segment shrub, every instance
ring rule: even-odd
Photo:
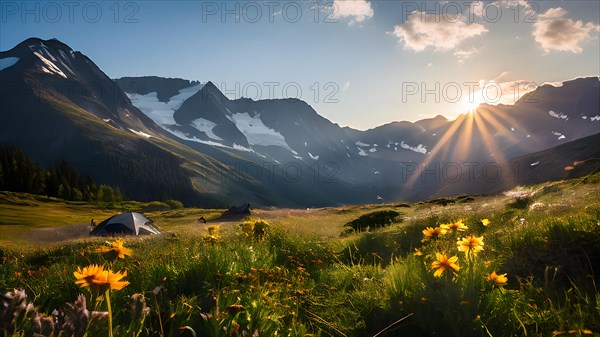
[[[183,209],[184,207],[183,203],[181,201],[175,200],[165,200],[164,203],[168,205],[172,210],[179,209]]]
[[[142,209],[143,212],[151,212],[166,211],[171,209],[171,208],[168,204],[156,201],[154,201],[149,203],[145,206]]]
[[[356,231],[361,231],[364,229],[368,228],[372,229],[384,227],[389,225],[395,221],[397,221],[397,219],[400,215],[400,213],[395,211],[389,210],[383,210],[365,214],[354,220],[344,225],[352,228]]]

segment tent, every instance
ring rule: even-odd
[[[161,232],[153,223],[153,222],[139,213],[129,212],[117,215],[105,220],[96,226],[90,233],[91,236],[130,235],[141,235],[160,234]]]

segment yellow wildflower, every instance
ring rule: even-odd
[[[485,276],[485,279],[494,285],[500,287],[505,286],[508,280],[506,276],[508,274],[498,274],[497,275],[495,271],[489,275]]]
[[[117,272],[115,273],[110,270],[105,270],[100,273],[96,275],[92,281],[94,285],[98,286],[101,290],[105,290],[109,288],[113,290],[121,290],[130,283],[127,281],[121,281],[121,279],[127,276],[127,271],[121,272]]]
[[[463,223],[463,219],[461,219],[459,220],[449,224],[444,224],[439,227],[449,230],[464,231],[468,229],[468,227]]]
[[[207,228],[208,234],[211,235],[217,236],[220,230],[220,226],[216,225],[209,225]]]
[[[89,286],[93,284],[93,279],[99,274],[104,271],[104,267],[99,265],[94,264],[83,268],[82,270],[79,266],[73,275],[78,279],[74,282],[79,285],[83,288]]]
[[[457,263],[459,257],[455,256],[448,258],[446,254],[436,253],[436,261],[432,262],[431,269],[438,269],[433,273],[434,277],[441,277],[442,274],[446,269],[451,268],[456,272],[460,269]]]
[[[422,231],[425,237],[422,241],[425,241],[431,239],[436,239],[442,235],[446,234],[447,233],[447,229],[440,227],[433,228],[429,227]]]
[[[132,251],[122,245],[125,243],[124,240],[120,239],[117,239],[109,245],[111,246],[109,247],[103,247],[98,249],[99,252],[114,252],[117,258],[119,258],[124,259],[126,254],[127,255],[131,256]]]
[[[483,250],[483,237],[476,237],[472,235],[462,239],[457,240],[457,247],[459,251],[463,251],[467,256],[471,253],[475,255],[479,252]]]

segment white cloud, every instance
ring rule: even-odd
[[[523,14],[528,15],[528,16],[534,14],[535,10],[533,6],[526,0],[502,0],[490,2],[488,1],[477,0],[469,3],[469,17],[473,16],[479,18],[494,19],[500,9],[501,14],[503,9],[513,9],[519,6],[523,8]]]
[[[422,51],[428,47],[432,47],[437,51],[447,51],[455,48],[462,42],[468,39],[482,34],[489,31],[483,25],[476,23],[468,23],[461,19],[454,20],[446,15],[442,18],[440,15],[423,13],[425,12],[413,11],[403,24],[395,26],[394,31],[390,33],[399,38],[399,41],[404,43],[405,47],[418,52]]]
[[[352,20],[348,23],[351,24],[357,22],[361,22],[368,18],[370,18],[374,15],[371,3],[365,0],[334,0],[333,5],[333,12],[331,18],[336,19],[351,18]]]
[[[584,24],[581,20],[575,21],[566,17],[567,11],[559,7],[557,8],[551,8],[538,16],[538,21],[533,25],[534,27],[532,34],[536,42],[548,53],[551,51],[565,51],[578,54],[582,52],[580,43],[597,38],[594,33],[600,31],[600,26],[590,22]]]
[[[470,47],[472,48],[460,49],[455,51],[453,55],[457,57],[459,63],[463,64],[464,62],[479,53],[480,50],[474,47]]]

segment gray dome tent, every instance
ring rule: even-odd
[[[152,221],[148,219],[144,216],[138,213],[131,212],[127,212],[112,217],[100,223],[90,233],[91,236],[131,235],[140,235],[161,234],[160,230],[154,225]]]

